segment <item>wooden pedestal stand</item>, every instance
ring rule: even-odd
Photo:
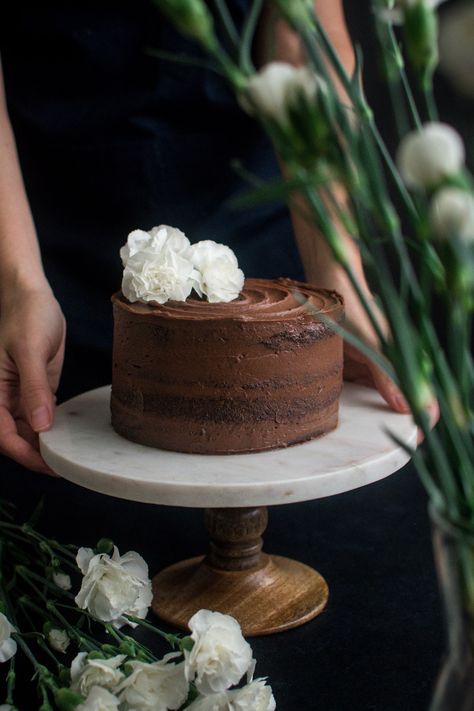
[[[303,564],[284,557],[269,555],[262,552],[262,535],[267,525],[268,515],[266,507],[205,509],[205,523],[210,539],[210,548],[207,555],[179,562],[161,571],[153,580],[153,611],[162,619],[185,630],[190,617],[201,608],[229,614],[238,619],[245,636],[266,635],[295,627],[313,618],[323,610],[328,598],[328,588],[325,580],[318,572]]]

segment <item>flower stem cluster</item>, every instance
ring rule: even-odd
[[[39,702],[38,711],[168,711],[182,709],[238,709],[242,711],[274,711],[275,705],[271,689],[262,678],[253,681],[254,661],[250,646],[243,637],[238,623],[231,617],[203,609],[190,620],[191,637],[166,634],[145,619],[152,598],[147,564],[137,552],[130,551],[122,555],[110,539],[101,539],[95,549],[65,546],[44,537],[29,525],[23,526],[1,516],[4,507],[0,506],[0,667],[4,664],[7,671],[7,693],[0,711],[15,711],[16,684],[15,655],[22,653],[33,667]],[[165,642],[175,650],[161,655],[121,629],[126,625],[133,629],[140,625],[152,633],[161,646]],[[232,689],[245,674],[248,682],[237,689]],[[51,566],[51,558],[60,560],[60,565]]]
[[[425,438],[422,450],[409,450],[434,503],[449,518],[474,527],[474,364],[471,349],[472,318],[474,307],[474,184],[464,165],[464,144],[455,130],[439,122],[431,82],[437,63],[437,8],[443,0],[373,0],[377,31],[400,141],[398,156],[394,158],[384,141],[363,91],[360,54],[356,51],[356,69],[350,76],[330,37],[305,0],[290,2],[273,0],[278,11],[298,35],[306,56],[306,65],[297,69],[275,61],[256,73],[248,61],[238,65],[247,77],[245,87],[232,85],[244,110],[260,121],[284,163],[284,177],[279,184],[267,185],[253,176],[254,191],[244,202],[248,205],[280,196],[325,239],[331,254],[343,268],[371,324],[378,343],[363,341],[353,329],[339,329],[348,342],[370,358],[398,384]],[[357,242],[378,307],[355,274],[337,232],[344,230]],[[431,430],[428,410],[437,399],[442,414],[436,429]],[[248,60],[248,33],[245,29],[233,41]],[[416,81],[414,90],[404,67],[405,58]],[[251,27],[255,25],[255,2],[249,15]],[[400,43],[393,26],[400,25]]]

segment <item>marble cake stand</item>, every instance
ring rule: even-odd
[[[73,398],[58,408],[53,428],[39,437],[42,455],[53,470],[75,483],[101,493],[135,501],[177,506],[205,508],[205,522],[211,540],[208,555],[176,563],[154,577],[153,611],[163,619],[184,629],[193,613],[202,607],[231,614],[239,620],[245,635],[269,634],[297,626],[315,617],[326,606],[329,588],[321,575],[310,567],[290,559],[262,553],[262,536],[267,524],[267,506],[292,503],[338,494],[380,480],[402,467],[409,460],[406,451],[394,443],[386,432],[392,432],[403,442],[415,446],[416,430],[410,417],[391,412],[375,390],[346,384],[342,395],[339,426],[335,431],[320,439],[290,448],[254,454],[221,456],[193,455],[153,449],[127,441],[115,433],[110,425],[109,404],[110,387],[100,388]]]

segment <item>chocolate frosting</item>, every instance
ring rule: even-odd
[[[337,292],[324,289],[317,289],[307,284],[289,279],[281,278],[276,280],[256,279],[247,279],[241,293],[237,299],[227,303],[210,303],[205,299],[189,298],[184,302],[170,300],[164,304],[153,303],[149,305],[138,301],[132,304],[119,292],[112,297],[113,302],[120,301],[124,308],[135,314],[155,315],[165,319],[202,320],[217,320],[228,319],[242,321],[276,321],[298,319],[308,315],[308,306],[302,302],[307,301],[310,308],[340,321],[343,308],[342,298]]]
[[[342,341],[329,326],[318,319],[316,311],[338,322],[343,318],[343,299],[335,292],[286,279],[273,280],[247,279],[240,297],[229,303],[212,304],[200,299],[189,299],[185,302],[168,301],[165,305],[130,303],[119,293],[113,296],[115,328],[112,401],[112,423],[117,432],[132,440],[160,448],[199,453],[225,453],[246,452],[288,446],[323,434],[336,426],[339,396],[342,382]]]

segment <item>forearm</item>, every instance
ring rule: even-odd
[[[20,288],[29,289],[47,288],[47,283],[43,270],[36,232],[24,186],[18,159],[14,137],[7,111],[0,66],[0,303]]]
[[[335,264],[327,244],[315,228],[303,215],[308,209],[302,197],[294,197],[291,213],[295,238],[307,279],[322,286],[340,287],[343,292],[348,288],[347,278],[342,269]],[[283,20],[275,20],[271,3],[266,8],[260,30],[258,59],[261,64],[274,60],[283,61],[298,65],[304,63],[305,59],[304,49],[298,36]],[[346,27],[341,0],[316,0],[315,7],[318,18],[331,40],[348,73],[352,73],[354,65],[354,56],[352,44]],[[361,281],[365,286],[365,280],[359,250],[350,236],[345,233],[334,214],[334,222],[347,251],[352,268]],[[345,199],[344,191],[334,184],[330,189],[342,206]],[[282,172],[285,173],[285,166],[281,165]]]

